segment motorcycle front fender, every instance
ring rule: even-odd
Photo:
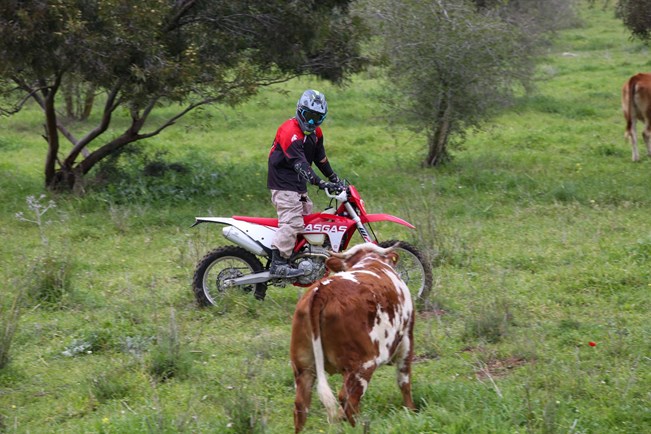
[[[392,215],[386,214],[367,214],[360,217],[361,221],[363,224],[376,222],[385,221],[396,223],[410,228],[415,230],[415,226],[408,222],[398,217]]]

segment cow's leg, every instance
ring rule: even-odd
[[[340,404],[343,409],[345,405],[347,400],[347,395],[345,382],[345,380],[343,385],[342,383],[342,386],[338,394],[338,399]]]
[[[349,423],[353,426],[355,426],[355,416],[359,413],[360,407],[360,401],[366,390],[376,366],[374,365],[373,367],[355,372],[348,372],[344,374],[344,382],[341,390],[339,396],[346,417]]]
[[[645,122],[645,128],[643,132],[643,136],[647,151],[647,155],[651,157],[651,122]]]
[[[301,431],[305,424],[311,400],[312,388],[315,378],[315,374],[313,369],[294,367],[296,393],[294,415],[295,433]]]
[[[404,406],[410,409],[414,410],[415,406],[413,402],[411,390],[411,366],[412,356],[410,348],[410,341],[407,339],[403,339],[396,352],[394,360],[396,365],[397,375],[397,382],[402,394]]]
[[[635,121],[633,120],[631,127],[627,132],[627,135],[631,142],[632,150],[632,161],[636,162],[637,161],[639,160],[639,155],[637,143],[637,137]]]

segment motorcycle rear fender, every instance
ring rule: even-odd
[[[386,221],[396,223],[410,228],[415,230],[415,226],[408,222],[398,217],[392,215],[386,214],[366,214],[360,216],[362,223],[371,223],[375,222]]]
[[[241,236],[245,237],[246,241],[252,242],[261,246],[269,252],[271,249],[271,243],[274,235],[277,229],[270,227],[251,223],[233,218],[221,217],[195,217],[195,223],[191,226],[193,227],[201,223],[215,223],[229,226],[238,230],[241,232]],[[234,237],[226,236],[226,227],[223,234],[230,240],[246,248],[254,253],[262,256],[261,249],[253,249],[247,246],[248,243],[241,243],[234,241]]]

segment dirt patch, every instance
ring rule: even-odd
[[[414,355],[412,362],[413,363],[417,363],[426,362],[426,361],[439,359],[440,356],[436,353],[435,352],[431,352],[429,353],[423,353],[416,355]]]
[[[496,378],[501,378],[506,376],[516,368],[531,362],[523,358],[514,356],[503,359],[496,359],[488,361],[489,362],[479,364],[475,371],[477,378],[481,380],[489,377]]]
[[[426,308],[418,312],[417,313],[417,314],[420,319],[426,320],[435,317],[439,317],[444,315],[447,313],[445,310],[437,308],[431,307],[433,308]]]

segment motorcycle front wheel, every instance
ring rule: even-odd
[[[398,253],[399,259],[395,268],[402,280],[406,283],[410,290],[414,304],[421,309],[427,306],[427,302],[429,298],[432,287],[433,278],[431,266],[419,249],[414,246],[403,241],[393,240],[378,243],[380,247],[386,248],[395,246],[394,250]]]
[[[263,271],[263,267],[260,261],[251,253],[237,246],[224,246],[211,251],[201,259],[196,268],[193,279],[193,290],[198,304],[202,306],[219,306],[227,295],[234,292],[250,292],[256,290],[262,294],[265,290],[265,284],[261,283],[229,287],[224,284],[225,280]]]

